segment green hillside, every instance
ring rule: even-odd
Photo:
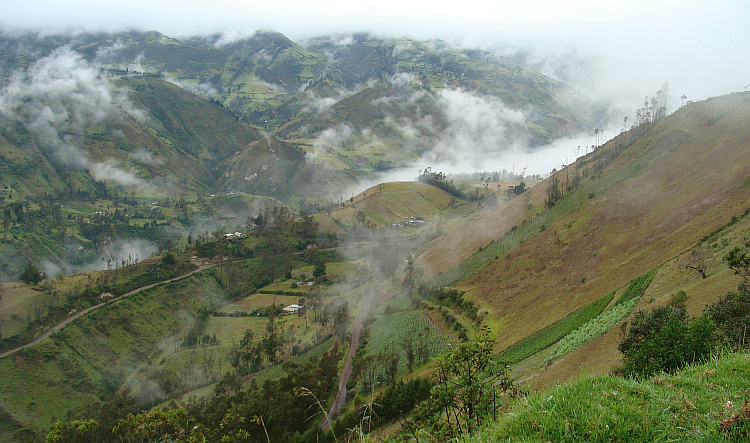
[[[704,364],[694,365],[671,375],[662,375],[649,380],[637,381],[608,376],[585,376],[547,391],[532,395],[474,436],[461,439],[467,442],[494,442],[503,441],[526,442],[553,441],[649,441],[676,440],[703,441],[742,441],[748,437],[747,403],[741,392],[748,383],[749,363],[748,355],[740,353],[721,357]]]
[[[747,141],[750,136],[745,123],[750,116],[750,95],[736,94],[686,106],[643,132],[644,127],[621,134],[592,153],[577,160],[525,194],[436,241],[417,261],[434,284],[451,284],[462,291],[487,314],[486,321],[497,335],[496,350],[502,351],[605,295],[625,287],[631,280],[655,268],[660,268],[649,289],[638,307],[658,305],[682,289],[689,290],[688,306],[692,313],[736,285],[720,259],[747,234],[746,216],[750,201],[748,184]],[[617,364],[618,354],[612,346],[615,332],[594,351],[576,354],[575,361],[544,369],[532,362],[523,369],[543,372],[534,383],[546,384],[573,376],[583,368],[586,373],[606,373]],[[693,250],[706,249],[716,273],[698,284],[699,274],[684,270]],[[549,206],[550,188],[557,185],[565,196]],[[715,235],[721,227],[741,218],[740,222]],[[712,235],[720,236],[720,243],[704,244]]]
[[[125,78],[103,80],[89,78],[103,88],[109,84],[113,95],[101,97],[101,116],[72,98],[96,100],[97,91],[79,92],[73,89],[51,101],[58,116],[71,116],[67,121],[38,123],[44,117],[33,101],[35,84],[31,79],[24,92],[27,98],[16,103],[13,115],[0,115],[0,204],[4,230],[0,243],[3,254],[0,280],[16,278],[25,261],[50,262],[68,272],[99,258],[107,252],[101,246],[123,240],[174,241],[185,237],[190,226],[200,226],[209,215],[215,219],[216,208],[206,198],[211,194],[221,173],[217,164],[258,136],[256,131],[240,123],[221,107],[158,78]],[[246,212],[227,225],[234,229],[248,217]],[[162,228],[156,227],[161,218]]]
[[[739,93],[684,105],[669,116],[656,113],[538,183],[526,177],[447,176],[427,168],[416,182],[387,182],[361,189],[382,173],[460,150],[461,102],[467,100],[510,118],[492,123],[534,147],[578,131],[599,120],[566,101],[565,85],[510,60],[484,51],[454,48],[444,43],[367,36],[321,37],[297,44],[279,33],[264,32],[230,43],[217,36],[174,39],[156,32],[35,37],[1,37],[0,144],[0,280],[27,280],[0,286],[0,346],[6,352],[62,327],[44,340],[0,358],[0,440],[40,441],[51,428],[92,441],[154,439],[324,441],[354,437],[367,426],[389,425],[383,433],[444,436],[435,403],[425,403],[406,421],[414,399],[452,402],[429,387],[444,380],[455,352],[473,349],[505,361],[498,373],[513,372],[515,386],[543,393],[518,402],[476,437],[502,440],[713,439],[721,436],[716,424],[733,417],[737,435],[745,435],[739,388],[746,355],[737,353],[679,373],[638,382],[612,375],[624,362],[617,343],[647,311],[668,306],[694,318],[741,282],[724,257],[746,247],[750,229],[750,93]],[[391,408],[366,423],[362,406]],[[332,432],[320,429],[321,409],[336,419]],[[471,341],[474,334],[490,331],[490,342]],[[116,301],[110,299],[140,288],[144,289]]]
[[[195,37],[178,40],[157,32],[130,31],[118,33],[82,33],[74,35],[1,35],[0,49],[4,62],[0,68],[0,175],[2,216],[6,235],[0,241],[4,258],[0,264],[0,280],[14,279],[25,261],[45,262],[69,272],[107,253],[101,246],[102,232],[84,232],[96,213],[127,214],[122,226],[103,234],[114,243],[130,239],[148,240],[152,249],[220,228],[240,230],[245,220],[269,204],[281,204],[310,213],[332,207],[345,191],[391,170],[406,167],[437,150],[438,159],[463,125],[454,107],[470,99],[524,118],[513,123],[489,122],[487,128],[509,124],[508,137],[519,137],[535,146],[587,127],[593,116],[573,111],[564,84],[489,52],[458,49],[444,43],[356,35],[349,45],[328,36],[299,44],[276,32],[260,32],[237,41],[224,41],[222,36]],[[216,201],[218,195],[242,199],[243,215]]]

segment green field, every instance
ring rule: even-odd
[[[750,381],[750,358],[745,352],[716,358],[704,364],[696,364],[670,375],[662,374],[647,380],[637,381],[611,376],[583,377],[552,389],[531,395],[528,399],[513,405],[511,409],[474,436],[463,438],[465,442],[494,442],[503,441],[526,442],[553,441],[742,441],[747,439],[748,425],[747,410],[743,406],[746,396],[743,392]],[[728,431],[724,433],[720,425],[724,421],[729,421]]]

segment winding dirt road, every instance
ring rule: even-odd
[[[342,371],[339,378],[338,389],[335,399],[326,417],[324,417],[321,423],[321,429],[324,431],[328,430],[333,421],[346,401],[346,386],[352,374],[352,362],[360,343],[360,339],[365,319],[369,316],[370,309],[373,301],[378,291],[372,288],[367,294],[359,310],[352,326],[350,345]]]
[[[85,309],[66,319],[51,328],[43,334],[34,340],[28,343],[14,349],[0,353],[0,358],[10,355],[25,348],[36,344],[46,339],[52,334],[59,330],[69,323],[93,310],[94,310],[103,306],[160,284],[168,283],[185,278],[195,273],[211,267],[211,265],[200,267],[190,272],[174,278],[160,282],[155,283],[144,286],[112,299],[90,307]]]

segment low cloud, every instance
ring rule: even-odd
[[[203,82],[204,83],[198,83],[174,78],[166,74],[162,75],[165,80],[179,87],[197,95],[204,97],[211,98],[217,95],[219,92],[212,84]]]
[[[156,157],[152,152],[145,148],[141,148],[132,152],[130,156],[132,160],[146,165],[153,166],[158,166],[164,164],[164,161],[160,158]]]
[[[527,116],[525,112],[508,107],[499,98],[479,95],[459,89],[447,89],[440,92],[438,102],[442,108],[447,125],[433,152],[434,160],[441,162],[450,162],[458,164],[467,164],[479,169],[490,159],[499,157],[506,153],[528,146],[530,135],[527,125]]]
[[[89,126],[130,118],[145,121],[148,116],[128,100],[124,92],[114,90],[101,73],[99,67],[83,59],[79,54],[67,47],[61,47],[32,64],[24,71],[15,71],[6,85],[0,92],[0,113],[24,121],[37,140],[40,147],[51,152],[62,165],[76,169],[85,169],[98,181],[109,180],[124,186],[140,186],[145,184],[131,172],[121,169],[115,160],[93,161],[80,146],[80,135],[85,135]]]
[[[139,186],[143,185],[143,181],[132,173],[121,169],[116,161],[112,160],[108,160],[104,162],[90,163],[88,167],[89,172],[96,181],[102,181],[109,180],[117,183],[123,186]]]
[[[322,98],[314,95],[306,102],[304,110],[309,113],[315,115],[324,113],[328,111],[334,104],[338,102],[338,99],[331,97],[326,97]]]
[[[313,144],[313,151],[307,155],[307,161],[314,161],[321,155],[331,152],[331,148],[337,147],[339,148],[345,146],[355,133],[354,129],[350,126],[345,124],[341,124],[335,127],[331,127],[326,129],[321,132]]]
[[[149,240],[137,239],[123,239],[107,244],[101,245],[101,256],[99,260],[88,265],[86,270],[90,271],[107,269],[107,260],[111,260],[110,265],[113,269],[115,267],[114,263],[121,264],[123,260],[127,263],[129,261],[135,264],[135,260],[141,261],[158,253],[158,248],[157,244]]]

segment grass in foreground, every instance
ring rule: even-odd
[[[701,364],[691,366],[672,375],[663,374],[644,381],[638,381],[611,376],[584,377],[553,389],[533,395],[517,405],[507,414],[472,437],[466,437],[466,442],[494,442],[503,441],[526,442],[549,441],[712,441],[748,439],[750,435],[750,421],[744,403],[750,395],[747,388],[750,384],[750,354],[738,352]]]

